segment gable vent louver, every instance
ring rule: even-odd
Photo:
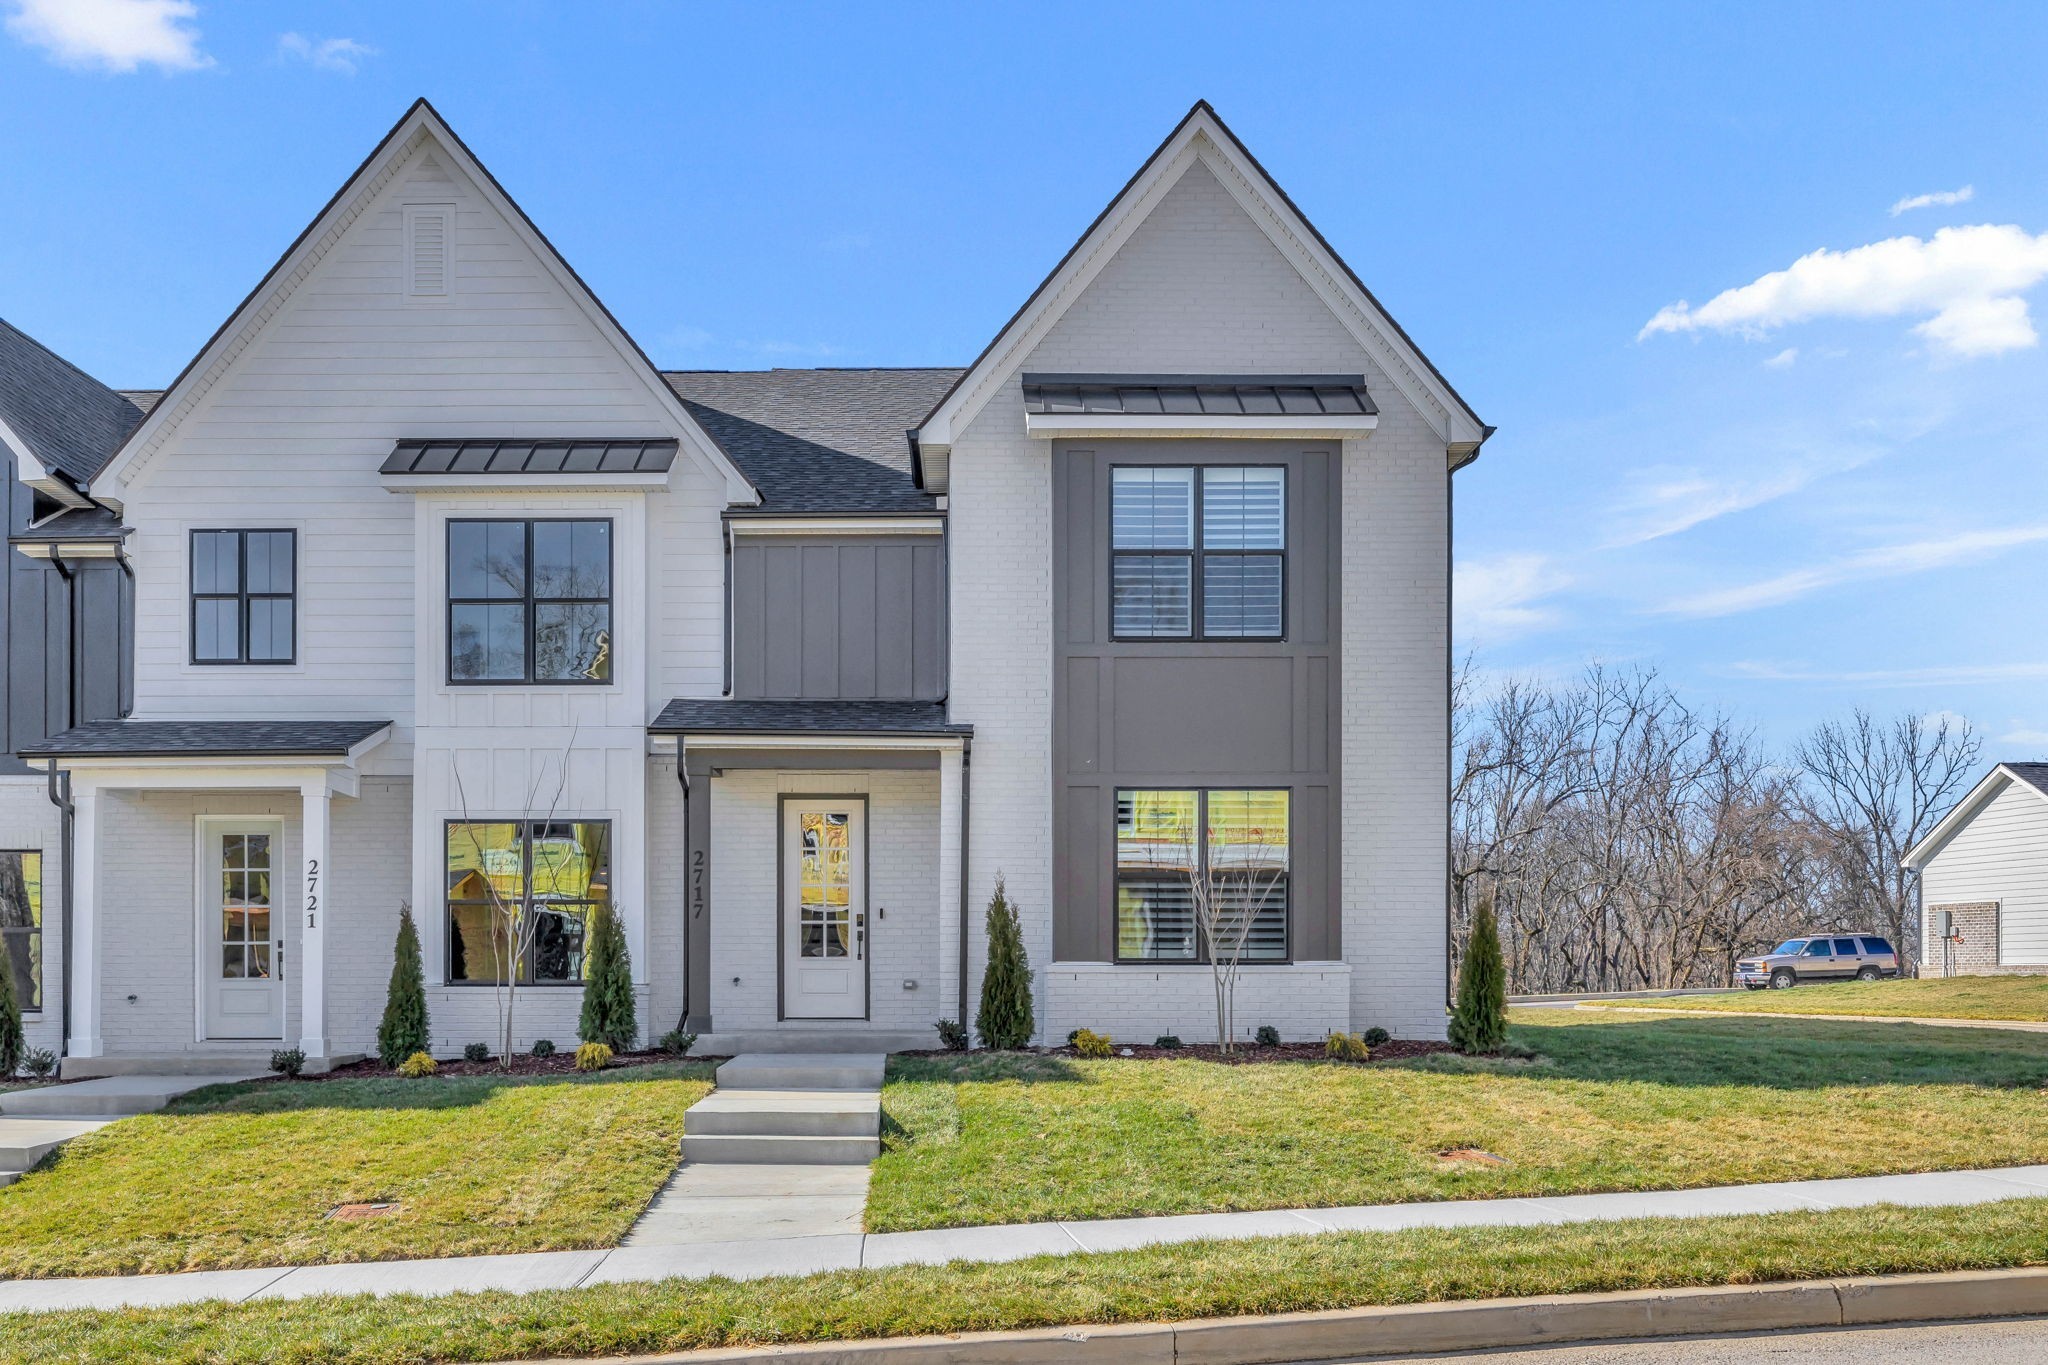
[[[452,249],[454,209],[453,205],[409,205],[405,214],[405,269],[407,292],[414,298],[442,298],[448,295]]]

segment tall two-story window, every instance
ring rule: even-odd
[[[296,603],[296,534],[293,530],[223,529],[191,532],[191,659],[194,664],[289,664],[295,661]]]
[[[1118,960],[1199,962],[1218,952],[1246,962],[1287,960],[1290,876],[1290,793],[1283,789],[1123,790],[1116,796],[1116,931]]]
[[[37,851],[0,851],[0,971],[12,972],[16,1000],[24,1011],[39,1011],[43,1007],[42,914],[41,852]]]
[[[604,684],[612,677],[612,522],[600,519],[550,519],[546,520],[452,520],[447,523],[448,679],[456,684]]]
[[[450,821],[445,824],[447,909],[447,980],[451,983],[496,983],[575,984],[585,980],[590,917],[609,900],[611,824],[607,821],[548,820],[544,821]]]
[[[1112,469],[1111,632],[1117,639],[1279,639],[1285,634],[1285,469],[1267,466],[1126,466]]]

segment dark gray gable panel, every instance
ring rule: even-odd
[[[736,536],[733,554],[733,687],[736,698],[939,700],[946,690],[944,548],[940,535],[814,536]]]

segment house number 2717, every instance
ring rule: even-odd
[[[318,892],[320,875],[319,859],[308,858],[306,868],[305,891],[306,927],[311,930],[317,927],[317,913],[319,906]]]

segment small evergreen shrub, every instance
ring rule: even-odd
[[[981,1004],[974,1024],[984,1046],[997,1049],[1015,1049],[1027,1046],[1035,1030],[1029,962],[1015,905],[1008,900],[1004,881],[999,874],[986,914],[988,960],[982,983]]]
[[[1370,1059],[1371,1049],[1361,1036],[1339,1031],[1331,1031],[1326,1040],[1325,1053],[1329,1059],[1348,1062],[1364,1062]]]
[[[662,1051],[678,1057],[687,1055],[698,1039],[696,1034],[679,1029],[673,1029],[662,1035],[658,1045]]]
[[[575,1054],[575,1066],[578,1071],[587,1072],[595,1072],[601,1070],[611,1062],[614,1056],[613,1049],[603,1042],[586,1042],[579,1046]]]
[[[1259,1025],[1254,1036],[1258,1046],[1265,1047],[1277,1047],[1281,1045],[1281,1037],[1276,1027],[1271,1025]]]
[[[47,1049],[29,1049],[22,1055],[20,1066],[29,1076],[37,1080],[47,1080],[57,1071],[58,1059],[54,1051]]]
[[[1459,971],[1456,999],[1448,1029],[1448,1039],[1459,1052],[1473,1055],[1498,1053],[1506,1041],[1506,993],[1505,972],[1492,897],[1484,894],[1475,909],[1471,933]]]
[[[19,999],[15,984],[11,956],[0,950],[0,1081],[12,1077],[21,1066],[27,1046]]]
[[[957,1020],[949,1019],[940,1019],[935,1025],[942,1047],[950,1051],[966,1051],[970,1043],[970,1038],[967,1028]]]
[[[615,1052],[631,1050],[639,1033],[629,951],[620,919],[608,902],[601,902],[592,915],[585,987],[577,1035],[585,1042],[604,1043]]]
[[[1084,1028],[1076,1030],[1073,1036],[1073,1046],[1078,1055],[1085,1058],[1107,1058],[1113,1054],[1113,1040],[1108,1036]]]
[[[537,1059],[543,1059],[553,1056],[557,1050],[555,1043],[550,1039],[542,1038],[534,1041],[530,1050],[532,1056]]]
[[[394,951],[394,961],[387,991],[387,1001],[377,1033],[378,1056],[385,1067],[395,1068],[412,1055],[426,1050],[429,1045],[429,1019],[425,993],[419,935],[409,905],[402,904],[399,928]]]
[[[297,1048],[272,1050],[269,1065],[271,1071],[289,1078],[296,1078],[302,1073],[306,1060],[305,1052]]]
[[[1080,1030],[1070,1030],[1066,1038],[1066,1042],[1069,1047],[1074,1046]]]
[[[481,1042],[472,1042],[464,1046],[463,1055],[465,1061],[472,1063],[482,1063],[489,1060],[490,1053],[488,1044]]]
[[[1391,1034],[1384,1027],[1374,1026],[1366,1030],[1361,1036],[1367,1046],[1377,1048],[1391,1041]]]
[[[1180,1049],[1183,1045],[1182,1041],[1177,1035],[1165,1034],[1155,1039],[1155,1047],[1165,1050]]]
[[[428,1053],[421,1051],[413,1054],[407,1058],[396,1068],[399,1074],[408,1078],[417,1079],[433,1075],[438,1069],[438,1064]]]

